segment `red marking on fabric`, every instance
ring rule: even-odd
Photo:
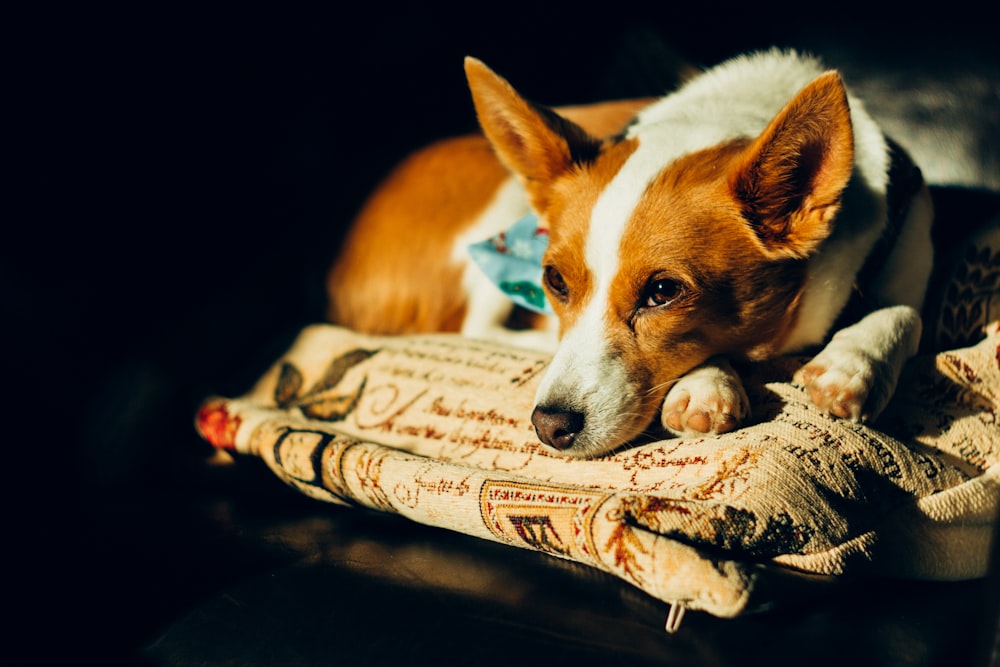
[[[213,446],[221,449],[236,450],[235,439],[236,432],[241,423],[241,417],[229,414],[226,409],[224,403],[218,402],[211,402],[202,406],[198,413],[196,420],[196,427],[200,435]]]

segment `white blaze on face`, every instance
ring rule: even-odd
[[[621,444],[625,439],[637,436],[652,416],[640,414],[639,403],[646,388],[637,386],[630,380],[632,374],[612,348],[608,337],[609,297],[612,283],[619,271],[619,247],[628,222],[651,181],[664,166],[661,155],[640,145],[625,163],[599,198],[592,212],[586,236],[585,256],[593,287],[588,302],[580,306],[582,310],[571,328],[564,332],[557,351],[537,391],[536,405],[578,412],[584,414],[584,429],[576,438],[572,453],[579,455],[595,455]]]

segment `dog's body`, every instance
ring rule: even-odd
[[[896,169],[893,158],[906,162],[856,100],[849,98],[838,75],[797,54],[775,50],[732,60],[702,75],[661,100],[608,103],[554,112],[529,104],[482,63],[468,58],[465,68],[484,135],[435,144],[404,163],[373,195],[350,233],[328,280],[333,322],[374,333],[453,331],[555,351],[539,387],[532,420],[541,441],[574,456],[599,456],[637,437],[656,420],[674,434],[720,433],[737,427],[749,411],[742,383],[727,360],[758,360],[826,345],[796,376],[818,406],[838,416],[859,420],[875,417],[892,395],[902,364],[917,351],[921,330],[919,311],[932,265],[930,198],[915,169]],[[558,337],[550,320],[537,315],[526,331],[508,329],[513,305],[467,258],[468,245],[498,233],[532,210],[550,237],[542,262],[544,291],[559,321]],[[863,291],[865,309],[848,322],[843,319]],[[902,174],[910,181],[903,187],[891,181]]]

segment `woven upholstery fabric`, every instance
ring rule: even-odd
[[[823,415],[789,379],[800,360],[782,359],[751,367],[744,378],[755,414],[749,426],[719,437],[654,439],[591,461],[566,458],[538,443],[529,420],[536,383],[547,362],[545,355],[449,336],[369,337],[329,325],[310,326],[246,396],[205,400],[196,419],[199,432],[215,446],[262,459],[281,479],[315,499],[397,513],[419,522],[571,559],[617,575],[658,599],[728,618],[744,612],[762,575],[774,569],[823,575],[872,574],[939,579],[981,577],[986,571],[991,530],[1000,497],[1000,325],[988,324],[986,337],[973,346],[920,357],[909,363],[892,404],[873,428]]]

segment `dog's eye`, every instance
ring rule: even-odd
[[[559,299],[564,300],[568,297],[569,290],[564,279],[558,270],[550,265],[545,267],[544,274],[545,283],[553,294]]]
[[[649,281],[643,290],[640,296],[639,303],[640,307],[647,308],[654,308],[668,305],[682,296],[684,290],[683,285],[679,282],[674,280],[657,278]]]

